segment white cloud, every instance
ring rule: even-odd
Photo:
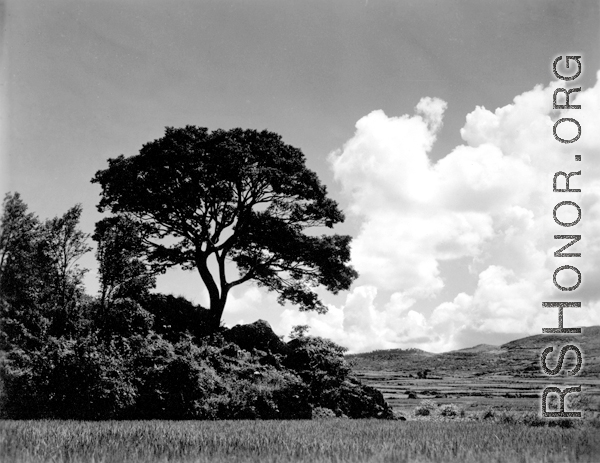
[[[413,116],[390,117],[378,109],[357,121],[355,135],[329,157],[333,172],[349,202],[348,210],[362,223],[352,245],[352,262],[360,276],[344,302],[330,305],[327,315],[302,312],[293,307],[275,311],[269,320],[277,333],[288,333],[295,324],[310,324],[311,334],[328,337],[356,352],[381,348],[416,347],[437,352],[484,342],[505,341],[519,335],[541,333],[541,328],[557,325],[557,309],[542,309],[542,301],[581,300],[582,309],[565,309],[565,326],[600,324],[600,262],[600,163],[597,158],[600,147],[600,84],[579,93],[574,101],[583,107],[574,114],[552,111],[552,93],[561,83],[555,82],[546,87],[539,86],[516,97],[512,103],[492,112],[479,106],[468,114],[461,135],[465,143],[434,163],[429,156],[447,104],[437,98],[423,98],[417,105]],[[456,286],[444,288],[450,276],[443,273],[443,262],[466,258],[476,286],[468,290]],[[584,278],[580,288],[573,293],[560,292],[551,282],[554,269],[565,264],[578,266]],[[558,143],[552,135],[552,127],[559,117],[577,117],[583,129],[580,141],[570,145]],[[583,212],[581,222],[571,228],[560,227],[552,219],[552,209],[561,200],[577,201]],[[553,173],[580,170],[583,175],[571,177],[571,188],[582,188],[582,193],[552,193]],[[582,252],[582,258],[557,258],[552,254],[567,241],[553,239],[554,234],[582,234],[582,240],[566,252]],[[239,306],[246,304],[252,312],[275,303],[249,292],[239,296]],[[566,285],[574,283],[566,271],[558,280]],[[569,220],[567,209],[559,211],[563,220]],[[584,157],[581,163],[573,161],[575,153]]]
[[[431,132],[434,133],[440,129],[442,125],[443,114],[447,108],[447,103],[438,98],[424,97],[419,102],[415,108],[415,112],[423,117]]]
[[[570,325],[600,323],[598,312],[593,310],[600,298],[591,277],[600,274],[599,244],[600,210],[597,199],[600,192],[600,182],[594,179],[600,169],[600,163],[593,157],[600,147],[600,139],[595,128],[599,126],[600,85],[576,95],[582,110],[568,116],[552,110],[552,92],[560,84],[555,82],[547,87],[539,86],[515,98],[512,104],[491,111],[478,107],[468,115],[461,133],[465,143],[434,164],[428,154],[439,130],[446,104],[438,99],[424,98],[416,105],[416,116],[387,117],[382,111],[374,111],[357,122],[355,135],[330,158],[335,176],[350,201],[350,210],[362,220],[360,232],[353,242],[352,261],[361,275],[357,283],[379,290],[378,304],[365,297],[358,286],[343,308],[353,332],[353,345],[369,343],[356,341],[356,329],[360,328],[365,339],[376,339],[380,347],[392,342],[401,347],[411,339],[421,339],[421,346],[435,350],[458,346],[461,332],[500,334],[540,333],[542,326],[556,325],[556,309],[542,309],[540,302],[559,298],[581,300],[584,307],[567,311],[565,321]],[[413,302],[441,294],[445,278],[440,269],[441,261],[471,257],[470,269],[479,279],[473,294],[457,293],[452,301],[440,303],[431,314],[417,309],[398,310],[393,298],[399,293]],[[580,290],[571,294],[560,293],[552,284],[553,269],[566,264],[577,266],[585,275]],[[552,219],[553,206],[562,199],[576,201],[583,209],[583,218],[578,225],[568,228],[557,226]],[[552,127],[558,117],[576,117],[583,128],[581,141],[570,145],[558,143],[552,135]],[[556,259],[552,253],[564,244],[553,238],[553,234],[581,234],[583,239],[572,252],[582,252],[584,258]],[[584,175],[572,177],[571,187],[581,188],[583,193],[552,193],[553,174],[558,171],[569,172],[582,169]],[[572,220],[567,209],[559,211],[561,220]],[[584,162],[574,163],[574,154],[582,154]],[[358,315],[356,303],[361,303],[363,316]],[[574,276],[570,275],[563,284],[572,284]],[[562,272],[559,278],[567,277],[569,272]]]

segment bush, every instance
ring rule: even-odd
[[[176,297],[171,295],[151,294],[143,302],[144,308],[154,316],[153,331],[160,334],[166,339],[175,343],[182,339],[188,332],[197,339],[213,334],[213,330],[210,326],[209,322],[208,311],[200,306],[195,305],[189,301],[182,297]]]
[[[345,349],[330,341],[320,338],[301,336],[285,345],[287,353],[274,354],[256,350],[246,351],[217,333],[205,338],[195,338],[189,334],[173,335],[174,342],[151,330],[153,316],[134,301],[127,299],[116,300],[101,313],[90,307],[87,334],[79,338],[51,338],[38,349],[21,350],[16,347],[9,351],[0,367],[0,383],[3,389],[3,407],[6,418],[115,419],[311,419],[314,407],[331,409],[335,415],[356,418],[393,418],[393,412],[379,391],[348,376],[349,368],[343,356]]]
[[[9,418],[107,419],[117,418],[134,404],[136,392],[121,351],[123,346],[118,347],[113,344],[101,345],[95,337],[89,337],[78,340],[50,338],[46,346],[41,350],[26,353],[20,350],[12,350],[7,357],[7,362],[2,369],[2,376],[6,393],[5,410]]]
[[[439,412],[441,416],[454,418],[455,417],[459,416],[460,412],[460,410],[458,406],[454,404],[445,404],[440,407]]]
[[[428,416],[432,414],[437,408],[437,405],[433,400],[427,399],[421,401],[419,405],[415,408],[415,412],[414,412],[416,416]]]
[[[231,370],[225,380],[227,390],[223,395],[219,418],[224,419],[311,419],[312,407],[310,403],[310,392],[307,386],[296,376],[288,372],[283,372],[271,367],[267,367],[257,370],[255,365],[249,363]]]
[[[94,324],[104,336],[114,336],[129,337],[138,334],[144,335],[148,333],[152,327],[154,320],[154,316],[131,299],[117,299],[110,302],[103,309],[98,303],[94,316]]]
[[[142,338],[138,338],[134,341],[138,344],[133,362],[133,368],[138,394],[135,410],[129,418],[158,419],[183,419],[216,418],[217,412],[212,408],[218,406],[218,401],[209,406],[207,399],[223,390],[222,381],[206,357],[206,352],[192,343],[190,338],[185,338],[175,345],[155,334]]]
[[[320,407],[316,407],[313,411],[312,418],[315,419],[327,419],[336,418],[336,414],[333,410],[326,408]]]
[[[490,408],[488,408],[488,409],[482,412],[481,417],[482,420],[494,419],[496,416],[496,414],[494,410]]]
[[[343,355],[347,349],[329,340],[318,337],[311,337],[305,336],[296,338],[288,343],[290,351],[283,361],[283,366],[297,373],[309,386],[314,397],[320,397],[330,389],[340,387],[350,373],[350,368],[345,360]]]
[[[328,390],[322,395],[314,398],[315,405],[331,409],[339,416],[344,415],[350,418],[369,418],[392,419],[394,418],[393,410],[385,401],[381,392],[374,388],[369,386],[363,385],[358,381],[350,377],[339,386]]]
[[[508,425],[516,424],[520,421],[519,420],[514,414],[507,412],[501,412],[496,415],[495,420],[497,423],[504,424],[510,424]]]

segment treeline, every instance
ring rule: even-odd
[[[5,195],[0,226],[0,414],[7,418],[116,419],[279,419],[312,418],[314,409],[329,409],[338,416],[392,418],[393,413],[378,391],[363,385],[349,376],[350,370],[343,356],[344,348],[328,340],[306,335],[303,329],[298,329],[289,343],[282,342],[264,322],[231,329],[210,327],[207,310],[184,299],[151,292],[155,285],[155,275],[165,269],[150,262],[144,226],[124,215],[108,217],[98,222],[92,235],[78,229],[82,208],[78,204],[61,216],[43,221],[30,212],[18,193]],[[89,239],[96,241],[100,291],[95,297],[86,294],[82,281],[85,271],[76,262],[90,250]]]

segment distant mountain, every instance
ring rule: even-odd
[[[548,357],[548,366],[554,366],[561,347],[568,344],[578,345],[582,353],[584,364],[579,376],[600,376],[600,326],[582,327],[582,334],[539,334],[512,341],[499,346],[482,344],[469,348],[438,354],[428,352],[418,349],[402,349],[382,350],[345,356],[355,371],[393,371],[416,375],[428,369],[428,376],[443,376],[449,374],[463,376],[474,376],[506,374],[516,376],[541,377],[540,354],[548,346],[555,346],[555,351]],[[571,368],[575,361],[575,355],[571,352],[566,355],[563,367],[565,371]]]
[[[547,346],[553,344],[576,344],[581,346],[585,346],[585,351],[592,350],[597,351],[600,347],[600,326],[593,326],[589,327],[582,327],[582,334],[541,334],[530,336],[512,341],[502,345],[501,348],[508,350],[527,349],[543,349]]]
[[[499,346],[487,344],[479,344],[479,345],[454,351],[452,352],[478,353],[483,353],[498,354],[503,352],[502,348]]]

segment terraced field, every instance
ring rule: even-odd
[[[499,346],[480,345],[473,348],[439,354],[435,354],[416,349],[379,351],[363,354],[351,355],[347,358],[353,366],[354,374],[364,382],[380,390],[391,405],[398,411],[406,415],[410,414],[420,399],[431,399],[440,404],[453,403],[459,405],[468,413],[491,408],[518,411],[539,411],[542,389],[554,384],[562,388],[580,385],[583,392],[577,401],[575,409],[593,413],[600,412],[600,326],[585,328],[583,335],[538,335],[521,339]],[[564,344],[577,344],[584,354],[584,363],[579,375],[573,377],[563,374],[573,367],[575,356],[571,353],[566,356],[562,374],[553,377],[543,374],[540,365],[540,353],[548,345],[555,346],[554,354]],[[547,365],[554,366],[557,358],[549,356]]]
[[[435,379],[418,379],[401,373],[381,371],[357,371],[355,375],[365,383],[379,389],[392,407],[406,416],[411,412],[421,399],[431,399],[440,404],[452,403],[461,406],[467,413],[476,412],[490,408],[518,411],[539,411],[541,392],[547,385],[558,384],[562,387],[581,385],[584,392],[590,397],[592,402],[596,404],[600,401],[600,379],[589,378],[573,379],[575,378],[564,379],[553,383],[543,378],[517,378],[506,375],[488,375],[476,378],[455,376],[436,377]],[[600,411],[595,405],[593,411]]]

